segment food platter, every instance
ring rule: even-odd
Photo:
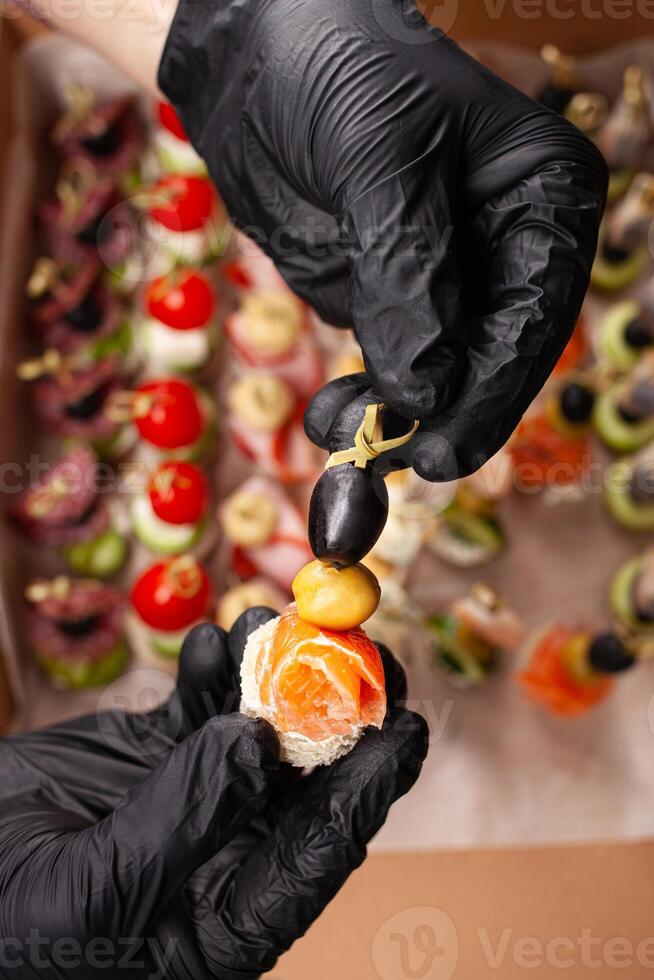
[[[430,722],[432,744],[421,781],[410,796],[399,803],[373,846],[385,850],[641,838],[654,832],[654,783],[649,776],[654,735],[654,669],[650,663],[620,679],[611,698],[594,711],[574,720],[549,717],[521,697],[513,678],[524,649],[502,661],[497,673],[477,688],[462,689],[434,668],[428,635],[419,627],[399,628],[394,636],[409,673],[409,698]],[[453,568],[424,548],[411,566],[406,585],[406,604],[435,615],[482,578],[518,609],[530,633],[555,620],[594,630],[608,622],[608,587],[615,568],[645,543],[606,518],[600,481],[611,454],[595,446],[597,484],[580,498],[545,501],[541,493],[513,493],[501,506],[509,547],[484,568]],[[69,82],[89,83],[107,99],[130,90],[124,81],[92,54],[63,39],[47,37],[31,44],[17,62],[18,131],[11,150],[2,241],[0,395],[4,417],[13,421],[1,433],[3,460],[25,460],[27,448],[50,454],[52,447],[37,440],[25,391],[15,377],[15,367],[30,351],[25,332],[23,288],[35,254],[31,220],[35,203],[53,179],[53,165],[44,136],[61,109]],[[27,549],[2,525],[0,532],[2,572],[2,643],[20,708],[15,725],[31,727],[78,713],[116,706],[144,708],[164,696],[173,683],[169,664],[137,658],[125,674],[108,688],[71,693],[53,690],[37,671],[23,641],[23,586],[28,577],[59,571],[42,550]],[[587,60],[581,67],[588,85],[617,93],[623,68],[634,62],[652,68],[652,46],[643,43]],[[510,49],[477,45],[474,49],[492,68],[519,85],[526,77],[537,86],[546,79],[537,57]],[[216,497],[223,501],[250,471],[228,440],[218,442],[219,463],[212,471]],[[591,294],[585,308],[585,328],[591,346],[607,301]],[[218,587],[226,582],[225,551],[217,549],[210,568]],[[317,335],[328,357],[338,352],[340,334],[327,334],[320,325]],[[146,563],[137,548],[128,572],[134,576]],[[218,387],[225,384],[224,365],[211,381]],[[302,506],[304,490],[293,491]]]

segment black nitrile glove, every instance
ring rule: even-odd
[[[159,84],[176,107],[196,149],[204,157],[235,222],[273,258],[289,284],[333,324],[353,324],[364,355],[367,377],[336,382],[315,400],[306,417],[307,434],[320,445],[331,448],[328,431],[352,394],[372,388],[375,398],[404,418],[424,421],[401,461],[427,480],[451,479],[474,471],[502,446],[543,384],[572,333],[588,283],[606,191],[608,169],[596,148],[574,126],[494,76],[423,19],[409,0],[181,0],[160,67]],[[332,521],[330,495],[323,495],[324,523]]]
[[[302,935],[365,856],[367,842],[383,823],[392,803],[412,786],[428,747],[423,720],[396,705],[405,694],[403,673],[388,652],[383,650],[391,708],[383,731],[368,731],[349,756],[304,778],[279,762],[277,737],[266,723],[236,714],[239,665],[247,635],[274,613],[260,607],[243,614],[229,635],[211,624],[195,628],[183,646],[178,687],[167,705],[149,714],[102,713],[3,740],[0,747],[0,977],[10,980],[165,977],[169,980],[248,980],[271,968],[280,954]]]

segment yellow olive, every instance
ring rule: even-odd
[[[292,584],[292,588],[300,618],[326,629],[339,630],[353,629],[367,620],[377,609],[380,599],[380,586],[373,573],[361,564],[339,569],[314,560],[298,572]]]

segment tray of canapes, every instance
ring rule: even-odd
[[[3,641],[22,706],[16,724],[33,725],[106,704],[107,689],[136,708],[144,686],[162,697],[170,688],[185,633],[207,618],[227,629],[249,604],[286,610],[271,636],[261,636],[250,656],[294,668],[293,649],[325,641],[315,630],[335,630],[349,663],[358,648],[364,673],[354,673],[353,726],[382,719],[379,662],[354,623],[312,623],[293,602],[293,582],[313,586],[307,504],[327,459],[303,434],[302,413],[324,380],[363,369],[362,355],[350,332],[331,331],[290,292],[268,258],[230,228],[220,201],[170,106],[145,98],[91,53],[59,38],[47,38],[28,48],[18,64],[18,132],[10,157],[2,274],[2,360],[3,456],[18,467],[2,514]],[[433,739],[424,779],[383,832],[380,844],[392,847],[638,836],[649,832],[654,790],[646,789],[649,758],[643,739],[654,675],[648,661],[654,649],[654,294],[650,240],[654,207],[651,47],[644,43],[577,64],[549,48],[541,58],[512,50],[476,46],[490,66],[572,120],[600,145],[611,166],[610,196],[588,302],[559,366],[507,445],[482,471],[456,484],[430,486],[408,473],[392,473],[362,523],[382,531],[369,553],[360,555],[354,529],[351,552],[363,561],[347,600],[355,606],[372,579],[381,586],[365,633],[390,645],[407,667],[411,703],[428,717]],[[290,742],[284,751],[298,763],[330,762],[327,744],[343,748],[342,733],[307,723],[308,739],[325,745],[316,753]],[[266,714],[265,690],[244,689],[244,710]],[[618,743],[631,763],[618,769],[617,787],[606,800]],[[576,788],[583,770],[585,792],[561,803],[561,790]],[[634,816],[624,817],[624,804],[645,791]],[[290,688],[287,710],[292,715],[302,694]]]

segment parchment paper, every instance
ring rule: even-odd
[[[412,704],[429,719],[433,743],[418,786],[394,808],[388,822],[373,844],[374,850],[409,850],[451,847],[632,839],[654,835],[654,667],[647,664],[619,679],[614,696],[593,712],[573,722],[552,719],[523,699],[511,679],[518,659],[505,658],[501,671],[478,690],[461,691],[432,669],[423,636],[417,633],[409,646],[407,661]],[[495,586],[521,612],[530,628],[555,620],[599,628],[606,620],[606,589],[615,565],[647,543],[616,528],[604,514],[599,492],[578,501],[546,506],[541,495],[515,495],[503,506],[510,548],[488,568],[467,571],[452,569],[423,552],[408,581],[410,596],[431,613],[481,578]],[[62,38],[37,39],[23,55],[16,77],[22,127],[12,154],[11,190],[4,214],[4,265],[0,306],[2,328],[3,416],[16,420],[15,430],[0,429],[3,459],[23,459],[27,432],[21,423],[21,394],[12,379],[22,342],[16,323],[24,278],[31,257],[30,206],[46,160],[36,158],[39,132],[63,92],[65,78],[91,79],[100,92],[124,88],[126,83],[94,55]],[[17,724],[28,727],[125,702],[135,708],[147,707],[170,690],[172,679],[160,669],[137,667],[103,693],[60,694],[47,688],[22,654],[20,640],[20,564],[29,560],[2,528],[0,538],[3,586],[0,614],[1,642],[13,655],[14,677],[22,681],[23,707]],[[645,42],[582,63],[589,85],[614,95],[624,66],[633,61],[652,67],[652,45]],[[545,76],[535,55],[485,44],[471,46],[497,71],[526,88],[538,85]],[[594,299],[588,303],[587,318],[592,332],[603,304]]]

